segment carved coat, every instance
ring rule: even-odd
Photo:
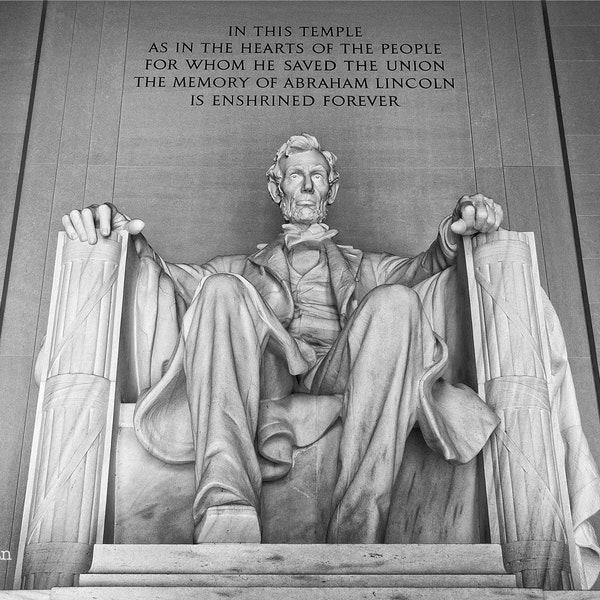
[[[185,383],[182,366],[183,346],[178,339],[182,318],[203,278],[214,273],[232,273],[241,275],[255,287],[283,327],[287,327],[293,318],[294,306],[289,280],[289,268],[283,249],[283,234],[251,256],[237,255],[217,257],[201,266],[168,264],[154,252],[141,236],[136,245],[142,261],[142,270],[138,285],[136,319],[136,354],[139,389],[143,391],[152,386],[139,400],[136,407],[135,425],[139,439],[150,452],[165,462],[179,463],[194,461],[194,448],[191,433],[183,424],[190,421],[185,396]],[[444,245],[441,234],[428,250],[412,258],[401,258],[385,253],[366,253],[348,246],[337,245],[329,239],[324,240],[332,286],[337,304],[341,328],[369,290],[384,284],[400,284],[411,287],[446,269],[453,260],[442,249]],[[485,442],[497,420],[489,413],[482,419],[480,403],[468,397],[463,413],[463,418],[471,403],[476,404],[469,440],[445,439],[445,431],[434,423],[425,428],[432,433],[428,442],[450,460],[461,462],[469,461]],[[328,396],[330,403],[320,402],[320,420],[307,432],[294,423],[303,419],[283,418],[296,447],[307,445],[320,438],[339,415],[340,400]],[[299,340],[298,345],[303,355],[298,357],[298,347],[283,339],[290,371],[296,373],[306,372],[314,362],[311,349]],[[285,476],[285,471],[271,469],[268,478]],[[289,407],[289,414],[295,413],[294,407]],[[452,418],[443,414],[439,419]],[[266,388],[273,388],[267,380]],[[490,412],[484,405],[483,412]]]

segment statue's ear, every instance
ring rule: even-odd
[[[330,188],[328,194],[327,203],[331,205],[334,201],[338,191],[339,185],[339,183],[340,182],[336,181],[330,185]]]
[[[279,204],[281,201],[281,192],[279,186],[279,184],[275,181],[269,178],[268,183],[268,190],[271,197],[275,203]]]

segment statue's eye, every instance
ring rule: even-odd
[[[317,173],[313,175],[314,178],[318,180],[324,179],[323,178],[323,176],[321,174]]]
[[[289,175],[289,178],[292,179],[297,179],[299,178],[299,174],[295,173],[293,173]]]

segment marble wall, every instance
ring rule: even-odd
[[[537,2],[371,2],[347,4],[335,2],[306,5],[300,2],[51,2],[47,3],[25,167],[19,167],[42,4],[0,2],[0,21],[1,65],[16,79],[1,110],[8,111],[0,132],[14,142],[0,164],[13,189],[1,205],[0,259],[8,254],[4,233],[15,207],[19,208],[0,339],[1,431],[0,549],[16,550],[37,390],[31,379],[32,357],[41,344],[47,316],[56,238],[61,216],[70,209],[108,200],[146,221],[147,237],[166,258],[198,263],[220,253],[250,252],[258,242],[268,241],[279,228],[278,210],[267,197],[264,174],[277,147],[294,131],[310,131],[338,155],[342,189],[329,217],[343,241],[366,250],[383,249],[406,255],[420,251],[434,236],[439,220],[452,209],[458,196],[477,189],[503,203],[510,228],[536,232],[543,283],[562,319],[577,382],[584,423],[595,454],[600,458],[600,428],[582,286],[558,125],[542,3]],[[176,89],[173,76],[279,77],[332,77],[330,72],[285,71],[283,60],[376,60],[381,71],[337,71],[334,77],[369,77],[370,90],[311,90],[315,107],[211,107],[212,95],[305,94],[297,89]],[[407,73],[384,72],[385,60],[433,61],[436,54],[381,55],[385,43],[439,45],[444,71],[416,73],[421,78],[452,78],[453,86],[445,89],[376,90],[376,77],[407,77]],[[594,204],[593,188],[600,180],[591,150],[568,151],[586,169],[573,178],[580,204],[580,226],[592,313],[598,315],[596,261],[593,225],[600,217]],[[573,45],[585,56],[599,48],[592,21],[567,22],[577,13],[553,4],[549,7],[555,44],[560,83],[562,61],[575,61]],[[239,53],[240,43],[333,43],[331,54],[291,56]],[[251,36],[253,25],[313,26],[323,24],[344,27],[342,38],[287,36]],[[180,67],[190,58],[248,60],[244,73],[162,68],[159,62],[146,69],[146,60],[174,59]],[[394,95],[399,106],[323,106],[325,96]],[[570,142],[596,143],[582,134],[577,109],[564,109]],[[201,43],[222,44],[230,41],[238,51],[228,54],[224,46],[210,56],[200,53]],[[253,59],[277,59],[273,72],[252,72]],[[345,55],[340,43],[373,43],[373,56],[365,46]],[[192,41],[196,49],[188,55],[174,51],[174,44]],[[234,24],[247,30],[243,40],[227,35]],[[206,105],[197,106],[191,96],[204,93]],[[574,71],[566,62],[562,77],[568,82]],[[586,123],[593,128],[597,118],[591,107]],[[23,180],[18,204],[15,200],[19,172]],[[588,37],[572,34],[574,25],[586,31]],[[152,43],[160,50],[166,41],[168,52],[151,52]],[[348,38],[360,26],[362,38]],[[165,76],[165,88],[154,78]]]

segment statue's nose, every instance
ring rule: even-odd
[[[303,191],[312,191],[313,187],[312,179],[311,179],[310,175],[306,174],[304,177],[303,182]]]

